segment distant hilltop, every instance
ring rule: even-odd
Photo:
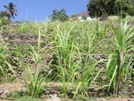
[[[103,19],[101,17],[95,18],[91,18],[90,14],[89,16],[89,11],[87,10],[85,11],[84,11],[80,13],[75,15],[75,17],[77,17],[80,21],[89,20],[98,20],[96,19],[100,20]],[[111,15],[107,17],[110,19],[118,19],[118,16],[116,15]],[[86,19],[83,19],[83,17],[86,17]],[[134,0],[133,0],[133,1],[134,1]]]
[[[76,17],[85,16],[86,17],[90,17],[89,12],[87,9],[86,11],[84,11],[78,14],[76,14]]]

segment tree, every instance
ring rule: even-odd
[[[17,9],[15,7],[17,6],[11,2],[10,2],[8,6],[4,5],[4,6],[6,9],[7,16],[8,16],[10,20],[11,16],[14,20],[14,16],[17,16],[16,11],[17,13]]]
[[[87,17],[86,16],[82,16],[82,20],[87,20]]]
[[[89,15],[92,17],[101,17],[107,14],[108,15],[122,15],[120,16],[125,17],[127,15],[134,15],[134,0],[90,0],[88,4],[87,3],[88,12],[89,10]]]
[[[66,10],[63,9],[59,11],[55,9],[54,11],[53,9],[53,14],[50,16],[52,21],[54,21],[58,20],[62,22],[69,20],[69,18],[66,14]]]
[[[6,13],[8,12],[2,11],[0,13],[0,18],[6,17],[9,18],[9,15]]]
[[[0,14],[0,26],[3,25],[9,24],[9,17],[5,11],[1,11]]]
[[[0,18],[0,26],[9,24],[10,23],[8,17],[4,16],[5,17]]]

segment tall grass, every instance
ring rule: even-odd
[[[76,87],[76,91],[73,92],[75,98],[78,93],[80,93],[84,96],[88,96],[88,90],[90,87],[94,82],[99,75],[102,70],[101,68],[96,75],[95,72],[95,68],[97,64],[103,61],[103,60],[98,61],[92,64],[90,62],[92,58],[90,54],[91,54],[92,49],[92,45],[93,41],[95,38],[94,31],[84,30],[89,27],[82,24],[82,25],[78,27],[74,25],[65,24],[66,26],[62,26],[57,25],[57,32],[53,41],[55,45],[55,49],[57,60],[57,66],[56,64],[57,72],[57,77],[63,84],[62,88],[64,95],[65,96],[66,96],[70,86],[68,86],[68,83],[72,85],[71,88]],[[76,31],[79,30],[80,32]]]
[[[62,89],[65,96],[66,96],[67,90],[68,90],[67,85],[66,83],[69,82],[73,83],[71,82],[73,82],[75,77],[77,73],[78,67],[79,69],[78,63],[79,65],[79,59],[78,61],[76,60],[75,62],[75,52],[77,51],[77,47],[75,45],[72,37],[71,32],[74,26],[73,25],[70,29],[70,26],[66,26],[66,29],[60,29],[58,25],[57,28],[57,35],[56,33],[54,43],[56,48],[55,52],[56,50],[57,62],[57,67],[56,65],[58,73],[58,75],[57,73],[59,80],[60,78],[61,83],[62,81],[64,85],[63,85]],[[64,31],[61,31],[62,30]]]
[[[8,57],[8,53],[7,48],[9,44],[6,44],[2,46],[0,50],[0,74],[1,72],[0,77],[2,80],[2,81],[7,82],[15,80],[13,79],[16,78],[16,74],[15,71],[14,71],[12,66],[7,59]],[[12,76],[11,74],[9,79],[9,76],[8,71],[10,70],[11,73],[12,71]]]
[[[49,74],[50,74],[52,70],[50,70],[46,76],[47,77],[41,77],[40,73],[41,75],[41,72],[40,61],[44,58],[47,53],[47,51],[45,51],[47,47],[48,46],[46,46],[42,48],[41,45],[41,35],[40,28],[38,32],[38,37],[37,48],[33,48],[35,47],[29,44],[29,46],[28,44],[30,51],[30,55],[33,57],[31,57],[34,62],[35,63],[29,64],[26,65],[28,66],[24,66],[25,72],[26,70],[28,74],[24,74],[24,81],[26,85],[26,89],[28,94],[33,97],[39,97],[39,96],[41,93],[43,89],[42,86],[42,84],[44,81],[47,82]],[[32,67],[29,67],[30,66]],[[28,76],[30,77],[27,77]]]

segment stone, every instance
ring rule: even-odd
[[[0,44],[5,44],[5,40],[3,38],[1,34],[0,36]]]
[[[3,39],[7,42],[8,41],[8,37],[6,37]]]
[[[102,80],[103,81],[107,81],[108,79],[108,77],[106,76],[101,76]]]
[[[0,89],[0,95],[5,91],[2,89]]]
[[[48,95],[44,94],[39,97],[43,99],[46,98],[48,97],[46,96]]]
[[[8,90],[5,90],[0,96],[0,98],[4,98],[3,99],[7,98],[10,93]]]
[[[134,89],[132,92],[134,96]]]
[[[100,98],[100,100],[98,101],[108,101],[104,98]]]
[[[57,94],[54,94],[54,95],[50,97],[47,101],[61,101],[59,97],[57,97]]]

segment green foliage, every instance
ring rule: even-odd
[[[0,26],[5,25],[9,23],[9,17],[7,13],[5,12],[7,11],[1,11],[0,14]]]
[[[9,17],[6,11],[1,11],[0,14],[0,19],[4,17],[8,17],[9,19]]]
[[[104,15],[105,12],[107,15],[119,15],[123,17],[125,17],[127,15],[134,15],[134,7],[131,0],[90,0],[88,4],[87,5],[89,13],[90,11],[90,16],[93,17],[100,17]]]
[[[62,22],[66,21],[70,18],[66,15],[66,10],[63,9],[59,11],[55,9],[54,11],[53,9],[53,14],[51,16],[51,20],[53,21],[57,21],[58,20]]]
[[[29,96],[35,97],[39,97],[39,96],[41,93],[43,89],[42,85],[41,87],[42,83],[46,80],[44,78],[40,76],[40,74],[41,70],[38,69],[34,75],[31,67],[25,67],[25,71],[29,72],[28,73],[27,75],[25,74],[24,78],[23,78],[26,85],[26,92],[27,92]]]
[[[72,84],[71,87],[76,87],[76,90],[72,92],[74,95],[74,100],[78,95],[80,93],[84,96],[88,96],[88,90],[95,81],[98,76],[99,76],[102,69],[97,73],[95,75],[95,67],[96,67],[98,63],[102,62],[104,60],[102,60],[92,63],[89,64],[89,61],[92,61],[91,56],[92,45],[95,38],[95,35],[92,29],[91,33],[87,33],[90,31],[86,30],[83,30],[86,29],[87,29],[88,26],[83,25],[85,24],[80,23],[79,26],[81,28],[85,28],[80,32],[80,30],[76,27],[79,27],[71,24],[66,23],[66,25],[64,24],[66,26],[61,25],[57,25],[57,32],[53,41],[54,44],[56,48],[55,52],[57,61],[56,62],[56,69],[57,73],[53,74],[54,75],[58,78],[55,78],[59,80],[63,83],[62,89],[61,89],[64,96],[67,96],[67,93],[70,87],[69,85],[68,87],[68,82]],[[83,58],[83,54],[81,53],[84,53],[84,60]],[[81,44],[85,44],[84,46]],[[76,34],[75,32],[76,30]],[[77,32],[78,30],[79,32]]]
[[[4,16],[3,18],[0,18],[0,26],[4,25],[9,24],[9,21],[8,17]]]
[[[10,82],[8,81],[12,82],[16,77],[16,75],[14,71],[12,66],[7,59],[9,56],[8,57],[8,52],[6,48],[7,48],[9,44],[6,44],[1,47],[0,48],[0,80],[2,80],[4,82]],[[9,71],[13,73],[10,77],[9,79],[8,71],[11,70]]]
[[[40,71],[38,70],[35,74],[34,76],[31,69],[29,68],[31,67],[26,67],[28,68],[24,68],[28,71],[29,75],[30,79],[29,77],[30,80],[29,81],[27,76],[26,78],[25,76],[24,81],[26,85],[26,90],[29,95],[33,97],[38,97],[41,91],[41,85],[43,81],[43,78],[38,77],[40,76]]]
[[[104,37],[106,34],[108,30],[108,27],[105,25],[100,24],[98,21],[96,22],[95,23],[94,31],[95,33],[98,37]]]
[[[71,18],[76,17],[76,16],[77,15],[73,14],[72,13]]]
[[[87,17],[86,16],[82,16],[83,21],[84,20],[87,20]]]

